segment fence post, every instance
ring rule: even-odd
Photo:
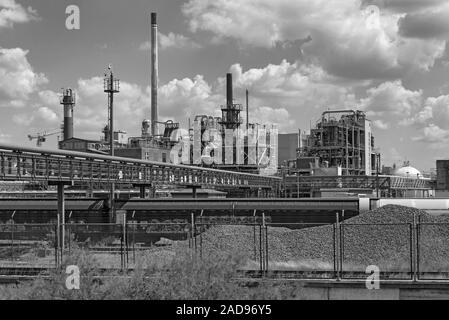
[[[124,259],[124,267],[125,271],[127,270],[128,260],[128,245],[127,228],[127,219],[126,212],[124,213],[123,224],[124,242],[124,252],[126,256],[126,259]]]
[[[58,225],[54,225],[54,230],[55,232],[54,237],[53,241],[54,240],[55,259],[55,268],[57,269],[59,265],[58,256],[58,235],[57,237],[58,229]]]
[[[253,217],[254,217],[253,233],[254,247],[254,261],[256,261],[257,257],[257,249],[256,232],[256,215],[257,209],[254,209]]]
[[[11,230],[11,261],[14,262],[14,229],[15,225],[14,221],[12,221]]]
[[[416,266],[417,280],[420,280],[420,242],[421,224],[421,217],[419,214],[418,219],[417,225],[416,240]]]
[[[132,216],[133,221],[132,224],[132,236],[133,234],[132,241],[132,245],[133,257],[133,261],[134,265],[136,263],[135,248],[135,232],[138,226],[137,225],[134,219],[135,214],[135,210],[134,209]]]
[[[195,217],[193,211],[191,214],[191,226],[192,234],[191,232],[192,240],[192,247],[195,251],[196,254],[196,248],[197,250],[195,235],[196,237],[195,226]]]
[[[341,256],[341,240],[340,235],[341,229],[339,218],[339,214],[340,213],[336,212],[336,233],[335,238],[336,256],[337,263],[336,264],[337,268],[336,272],[337,274],[337,281],[341,281],[341,269],[342,265]]]
[[[55,233],[56,241],[55,249],[57,253],[57,261],[58,267],[62,260],[62,256],[60,252],[60,242],[61,244],[60,235],[60,216],[58,213],[57,217],[56,234]]]
[[[417,270],[417,260],[418,244],[417,233],[417,229],[416,212],[414,212],[413,215],[413,226],[412,231],[413,229],[412,235],[413,233],[412,240],[412,244],[411,244],[414,249],[413,252],[413,267],[412,272],[413,276],[413,280],[415,283],[418,279]]]
[[[342,210],[341,225],[341,259],[342,263],[341,264],[343,264],[344,253],[345,245],[344,247],[345,233],[345,229],[344,231],[345,223],[345,210]],[[343,269],[341,265],[341,270]]]
[[[266,223],[265,218],[265,214],[263,211],[262,215],[263,219],[263,223],[265,235],[265,275],[268,271],[269,266],[268,265],[269,261],[268,244],[268,226]]]
[[[262,275],[263,273],[263,258],[262,241],[262,225],[263,224],[259,223],[259,251],[260,269]]]

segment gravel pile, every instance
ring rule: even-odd
[[[441,223],[449,223],[449,216],[432,216],[424,211],[403,206],[389,205],[365,213],[345,221],[343,229],[344,235],[344,259],[345,269],[355,269],[372,264],[378,265],[383,270],[408,270],[410,265],[410,226],[405,224],[412,224],[414,215],[423,223],[435,223],[439,225],[423,225],[421,231],[421,254],[422,268],[434,271],[443,270],[449,266],[449,226]],[[334,229],[332,225],[296,230],[268,227],[268,249],[270,263],[281,268],[296,268],[327,269],[332,268],[334,252],[333,247],[333,239]],[[254,241],[253,226],[214,226],[202,234],[202,242],[203,252],[230,251],[242,254],[256,262],[259,258],[259,227],[256,228],[256,237]]]

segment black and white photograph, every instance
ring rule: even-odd
[[[271,318],[305,300],[449,300],[449,0],[0,0],[0,301],[28,300],[142,300],[170,317],[221,318],[227,316]]]

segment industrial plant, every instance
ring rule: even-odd
[[[38,147],[27,147],[0,143],[0,280],[15,284],[40,277],[45,280],[56,274],[79,252],[86,252],[99,260],[92,279],[100,284],[119,275],[125,280],[143,275],[136,283],[155,280],[143,290],[127,290],[128,297],[135,298],[135,291],[158,294],[172,282],[179,286],[187,282],[191,288],[168,293],[187,291],[191,297],[204,298],[202,290],[195,287],[204,283],[218,291],[235,282],[251,294],[261,286],[252,283],[269,279],[277,281],[312,281],[299,290],[317,285],[321,296],[328,300],[334,288],[345,297],[373,296],[375,291],[366,291],[366,276],[372,268],[395,289],[411,283],[417,290],[447,287],[448,272],[442,272],[449,262],[449,225],[444,215],[449,214],[449,160],[437,160],[435,172],[419,172],[410,161],[386,167],[369,112],[355,108],[317,111],[308,130],[299,127],[295,132],[279,133],[278,124],[258,123],[252,113],[258,106],[250,105],[251,92],[245,88],[245,102],[234,98],[233,73],[225,73],[224,101],[208,113],[190,115],[187,128],[180,127],[187,119],[160,121],[159,112],[165,107],[158,104],[158,31],[157,14],[153,11],[150,15],[150,55],[151,103],[148,107],[149,118],[139,119],[133,125],[141,132],[133,137],[116,126],[116,97],[121,94],[120,80],[112,65],[108,66],[103,79],[104,107],[107,113],[98,139],[82,139],[75,127],[77,112],[77,96],[74,88],[63,88],[59,100],[63,122],[60,128],[27,135]],[[234,256],[238,258],[231,275],[217,282],[212,279]],[[59,135],[57,149],[43,149],[47,136]],[[167,278],[163,278],[179,257],[187,256]],[[195,273],[207,274],[207,281],[191,281]],[[172,281],[175,276],[186,273],[190,281]],[[203,272],[203,262],[210,258],[213,268]],[[160,278],[164,279],[157,290],[150,289]]]
[[[76,109],[75,94],[72,89],[64,89],[60,102],[64,109],[63,139],[59,141],[59,148],[63,150],[85,152],[166,163],[180,163],[188,165],[255,174],[267,174],[267,168],[275,168],[268,173],[283,178],[283,187],[278,196],[301,198],[336,196],[399,197],[435,197],[436,181],[415,172],[415,168],[385,171],[382,165],[380,149],[375,143],[375,135],[371,122],[362,110],[325,110],[319,119],[309,131],[298,129],[297,133],[277,134],[277,126],[270,124],[250,123],[249,93],[246,89],[246,104],[236,103],[233,94],[233,81],[231,73],[226,74],[226,100],[220,108],[223,116],[197,115],[190,121],[188,130],[182,130],[178,121],[174,120],[160,122],[158,116],[158,50],[157,45],[158,29],[156,13],[151,13],[151,105],[150,109],[151,119],[143,119],[141,123],[141,135],[136,137],[128,137],[127,133],[113,128],[114,95],[120,93],[120,81],[115,76],[111,67],[104,78],[104,91],[107,95],[108,121],[103,130],[102,138],[97,141],[75,138],[73,125],[74,109]],[[248,196],[247,192],[226,190],[228,196]],[[246,112],[246,124],[243,120],[242,112]],[[41,146],[43,139],[42,135],[37,142]],[[265,157],[266,161],[261,161],[260,156]]]

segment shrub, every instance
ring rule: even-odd
[[[110,272],[99,279],[98,263],[92,256],[81,250],[77,250],[64,261],[63,268],[51,273],[49,279],[40,278],[32,282],[8,287],[4,290],[0,290],[0,299],[68,299],[97,300],[114,299],[125,300],[129,299],[138,300],[163,300],[167,299],[174,300],[257,299],[276,299],[292,297],[292,289],[274,286],[265,282],[252,288],[243,285],[234,279],[238,268],[242,265],[243,261],[238,255],[228,254],[218,254],[200,258],[190,251],[177,252],[167,259],[165,265],[157,265],[151,261],[143,259],[129,277],[122,276],[117,272]],[[66,275],[64,271],[66,265],[78,265],[81,275],[80,290],[69,290],[65,288]]]

